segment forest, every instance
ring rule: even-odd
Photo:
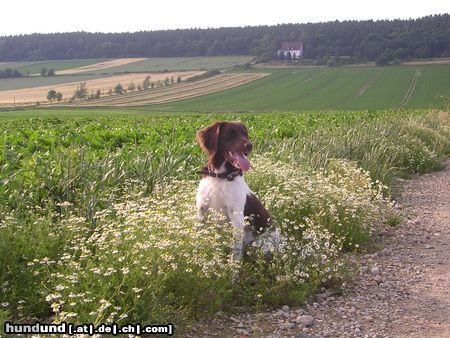
[[[393,55],[395,59],[402,60],[418,58],[443,57],[450,56],[450,14],[442,14],[407,20],[352,21],[294,24],[282,24],[274,26],[230,27],[203,29],[183,29],[159,31],[148,31],[117,33],[99,33],[81,32],[0,36],[0,61],[24,61],[140,57],[147,57],[241,55],[254,55],[260,62],[276,58],[276,53],[283,41],[299,41],[303,43],[305,59],[317,60],[331,56],[344,57],[372,61],[386,54]]]

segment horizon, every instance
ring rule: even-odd
[[[76,6],[65,0],[57,2],[53,0],[45,0],[29,3],[25,0],[4,3],[2,9],[4,13],[14,13],[25,8],[27,10],[19,15],[8,15],[3,18],[0,33],[1,37],[38,34],[50,34],[79,32],[96,33],[132,33],[144,31],[163,31],[191,29],[209,29],[283,25],[284,24],[311,24],[324,22],[413,20],[429,16],[450,14],[450,3],[446,0],[430,0],[425,3],[409,3],[405,5],[386,0],[380,0],[376,3],[364,3],[354,0],[345,0],[339,3],[330,0],[319,3],[302,4],[292,0],[285,0],[281,6],[269,6],[253,0],[243,2],[236,0],[229,0],[226,5],[214,4],[205,0],[194,0],[187,2],[176,0],[169,3],[159,3],[142,0],[136,0],[129,6],[107,6],[104,1],[91,3],[87,0],[79,0]],[[64,8],[70,8],[70,15],[65,15]]]

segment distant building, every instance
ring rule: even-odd
[[[303,47],[302,42],[283,42],[280,50],[278,50],[278,55],[279,57],[282,53],[286,58],[288,55],[290,52],[292,60],[293,59],[298,59],[303,58]]]

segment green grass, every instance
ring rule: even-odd
[[[31,88],[54,85],[69,83],[74,82],[81,82],[94,79],[106,77],[111,75],[98,75],[88,74],[84,75],[80,74],[81,75],[65,75],[48,77],[34,76],[18,78],[0,79],[0,91],[7,90],[11,90]]]
[[[423,108],[427,107],[427,102],[433,101],[436,102],[442,102],[442,96],[450,97],[450,65],[446,68],[435,66],[428,66],[426,67],[421,67],[421,75],[416,85],[414,94],[411,98],[406,107],[416,107]]]
[[[125,65],[97,71],[99,73],[106,73],[111,74],[119,72],[161,72],[167,70],[171,71],[184,70],[192,70],[203,69],[207,70],[220,69],[225,69],[250,62],[253,57],[247,56],[216,56],[214,57],[174,57],[152,58],[137,62],[132,63]]]
[[[233,66],[246,64],[252,60],[252,56],[216,56],[212,57],[165,57],[149,58],[145,60],[131,63],[125,65],[93,71],[89,69],[81,74],[112,74],[128,72],[156,72],[184,70],[193,70],[202,69],[207,70],[232,68]],[[0,62],[0,70],[8,68],[20,71],[24,76],[28,72],[31,74],[39,74],[42,68],[62,70],[86,66],[110,60],[111,59],[82,59],[80,60],[66,60],[44,61],[10,62]]]
[[[450,96],[450,78],[446,75],[450,69],[450,65],[428,65],[422,66],[361,67],[265,69],[246,69],[245,71],[270,73],[270,75],[259,80],[234,88],[220,92],[190,99],[145,107],[141,111],[164,112],[232,112],[247,111],[251,112],[284,111],[345,110],[442,107],[445,103],[443,97]],[[224,68],[249,60],[249,57],[214,57],[212,58],[155,58],[105,70],[104,74],[111,74],[115,72],[152,71],[210,68]],[[19,89],[81,81],[108,76],[104,75],[85,74],[81,75],[50,77],[46,78],[36,77],[0,80],[0,90]],[[411,95],[407,95],[417,71],[418,75],[416,85],[411,88]]]
[[[0,62],[0,69],[2,70],[7,68],[16,69],[17,69],[34,65],[37,65],[48,62],[49,61],[10,61],[8,62]]]
[[[375,82],[361,95],[351,100],[348,104],[357,109],[365,107],[378,108],[393,108],[398,106],[406,93],[417,67],[407,67],[399,67],[385,68],[384,70]],[[425,98],[423,104],[431,104],[435,102],[432,98]],[[450,82],[448,88],[450,91]]]
[[[43,119],[44,118],[57,118],[61,119],[76,118],[86,117],[85,118],[109,117],[113,118],[134,116],[136,117],[148,114],[155,115],[178,115],[181,113],[160,113],[146,112],[146,110],[141,108],[112,108],[108,109],[88,108],[48,108],[18,109],[6,110],[0,111],[0,120],[31,118]]]
[[[110,60],[108,59],[84,59],[82,60],[64,60],[50,61],[40,62],[33,64],[25,65],[20,67],[12,68],[18,70],[24,75],[28,73],[31,74],[40,74],[42,68],[46,68],[47,70],[52,69],[56,71],[87,66],[90,65]],[[0,63],[0,69],[2,66]]]
[[[400,105],[409,87],[417,67],[409,66],[394,66],[383,69],[371,67],[281,69],[250,70],[252,71],[271,72],[270,76],[239,87],[206,96],[149,107],[152,111],[200,111],[204,112],[239,111],[294,111],[317,110],[346,110],[395,108]],[[433,65],[429,66],[420,66],[421,74],[411,98],[405,106],[411,108],[442,107],[444,103],[440,96],[450,94],[450,78],[446,75],[450,70],[450,65]],[[361,90],[369,81],[369,86],[364,92],[358,95]]]

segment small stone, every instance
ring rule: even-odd
[[[240,335],[245,336],[250,336],[250,332],[244,329],[238,329],[237,331]]]
[[[360,334],[361,330],[358,328],[355,329],[355,334]]]
[[[282,310],[278,310],[274,315],[276,317],[284,317],[286,314],[287,313]]]
[[[371,270],[371,273],[374,275],[378,275],[380,272],[380,270],[378,266],[374,266]]]
[[[236,323],[240,323],[240,320],[232,316],[228,317],[231,318],[229,319]]]
[[[419,219],[415,219],[413,220],[409,220],[407,221],[407,225],[417,225],[421,222],[420,221]]]
[[[306,333],[299,333],[301,334],[297,337],[300,338],[311,338],[311,335],[310,335]]]
[[[291,322],[287,322],[286,324],[285,322],[285,329],[288,330],[295,328],[296,324]]]
[[[294,327],[295,327],[295,323],[293,327],[290,327],[292,326],[290,325],[294,323],[281,323],[280,325],[279,323],[279,329],[282,330],[289,330]]]
[[[388,248],[384,248],[380,253],[380,255],[386,256],[390,254],[390,250]]]
[[[264,320],[265,316],[265,314],[263,313],[258,313],[255,315],[255,319],[258,321],[260,321]]]
[[[289,306],[285,305],[282,307],[282,311],[287,312],[289,311]]]
[[[262,333],[263,331],[263,329],[261,328],[256,324],[251,327],[253,333],[259,333],[257,332]]]
[[[298,316],[296,320],[297,324],[301,324],[305,326],[309,326],[313,325],[314,321],[314,317],[310,315],[300,315],[302,316]]]
[[[369,322],[372,322],[373,321],[373,317],[371,316],[365,316],[364,319]]]

